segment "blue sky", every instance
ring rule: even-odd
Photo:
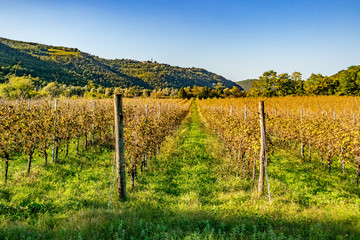
[[[331,75],[351,65],[360,65],[360,1],[304,0],[270,0],[266,1],[252,0],[217,0],[178,0],[121,0],[117,1],[99,0],[77,1],[61,0],[0,0],[0,36],[11,39],[72,47],[105,58],[126,58],[140,60],[148,60],[152,57],[155,61],[183,67],[200,67],[219,74],[233,81],[259,77],[265,71],[273,69],[279,73],[299,71],[307,78],[311,73],[320,73],[326,75]]]

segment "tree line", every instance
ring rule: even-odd
[[[254,81],[248,95],[256,97],[260,96],[265,97],[296,95],[339,95],[356,96],[360,94],[360,66],[350,66],[348,69],[339,71],[337,74],[330,76],[324,76],[321,74],[313,74],[306,80],[302,80],[302,74],[298,72],[294,72],[291,76],[287,73],[278,74],[272,70],[265,72],[258,80]]]
[[[193,98],[205,99],[210,98],[225,98],[242,97],[246,97],[247,93],[243,91],[241,91],[238,87],[234,86],[231,89],[223,86],[220,82],[214,88],[206,87],[202,87],[196,86],[192,87],[180,88],[178,92],[178,98],[186,99]]]
[[[113,97],[113,94],[121,93],[124,97],[131,98],[141,97],[162,98],[179,98],[183,99],[198,98],[211,98],[215,97],[219,98],[232,97],[237,97],[246,96],[245,92],[240,91],[236,86],[230,89],[225,87],[220,83],[215,88],[194,86],[179,89],[173,88],[145,89],[136,86],[125,88],[116,87],[116,88],[97,86],[94,83],[90,82],[84,87],[67,85],[56,82],[49,83],[43,87],[38,87],[34,84],[40,79],[30,76],[20,76],[11,75],[6,83],[0,84],[0,97],[8,99],[24,99],[50,97],[75,97],[98,98],[100,99]]]

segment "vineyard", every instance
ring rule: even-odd
[[[140,98],[123,100],[122,108],[124,152],[127,188],[127,200],[121,202],[116,196],[117,158],[115,152],[117,126],[114,100],[63,99],[20,101],[0,100],[0,239],[40,239],[319,239],[360,239],[360,188],[359,184],[360,172],[360,130],[358,97],[347,97],[324,96],[318,97],[250,98],[189,100]],[[261,116],[260,101],[264,101],[264,133],[260,128]],[[258,188],[260,181],[264,190]],[[263,153],[264,142],[267,147]]]
[[[0,148],[1,155],[5,160],[5,183],[7,183],[9,163],[15,155],[22,154],[28,157],[27,174],[30,175],[32,161],[34,154],[42,155],[45,167],[49,160],[49,150],[52,149],[51,162],[56,163],[60,161],[65,161],[69,153],[69,145],[75,142],[77,154],[82,146],[85,150],[90,146],[97,145],[114,148],[114,105],[112,100],[97,101],[77,100],[68,100],[60,101],[56,100],[53,102],[49,101],[23,102],[2,102],[0,106],[0,135],[1,139]],[[124,124],[125,148],[127,159],[127,168],[132,180],[132,187],[134,187],[134,181],[137,176],[139,169],[143,172],[147,165],[149,159],[155,156],[161,143],[165,138],[181,121],[186,116],[191,102],[181,101],[162,101],[126,100],[124,107]],[[63,158],[59,160],[59,151],[63,151]]]
[[[238,172],[240,168],[255,180],[256,172],[256,165],[259,158],[260,144],[259,115],[258,102],[265,99],[265,109],[267,134],[268,154],[273,152],[275,146],[289,148],[293,151],[298,151],[301,156],[308,161],[320,161],[322,165],[326,165],[329,172],[331,171],[333,162],[338,161],[342,167],[342,173],[345,174],[345,166],[355,168],[356,183],[359,183],[360,173],[360,128],[358,103],[359,99],[355,97],[289,97],[285,98],[253,99],[215,100],[207,100],[199,101],[200,110],[208,123],[227,145],[228,148],[237,160],[234,170]],[[311,157],[315,152],[319,158]]]

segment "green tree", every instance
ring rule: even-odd
[[[295,85],[295,93],[293,94],[297,95],[301,95],[304,94],[304,81],[302,79],[302,74],[299,72],[294,72],[291,76],[291,80],[294,81]]]
[[[217,97],[223,97],[224,91],[224,87],[222,83],[220,81],[215,88],[215,93]]]
[[[250,90],[250,94],[253,96],[259,96],[270,97],[275,95],[276,91],[276,84],[278,81],[277,74],[275,71],[271,70],[270,71],[264,72],[262,76],[260,76],[258,80],[254,81]]]
[[[194,97],[192,90],[193,89],[189,86],[187,87],[184,88],[184,89],[186,93],[187,98],[189,99],[193,97]]]
[[[177,94],[178,98],[184,99],[187,98],[187,95],[184,89],[185,88],[180,88],[179,92],[178,90],[178,96]]]
[[[19,77],[15,76],[11,76],[8,83],[0,84],[0,96],[7,98],[15,99],[18,98],[24,98],[26,99],[34,96],[38,93],[34,90],[34,80],[38,81],[40,79],[36,78],[32,78],[31,76],[25,76]]]
[[[338,87],[337,94],[340,95],[359,95],[360,93],[360,66],[351,66],[346,70],[340,71],[337,75],[333,76],[335,81],[336,80],[337,80],[339,85]]]
[[[146,89],[145,88],[142,92],[142,96],[145,97],[150,97],[150,90]]]
[[[53,97],[59,96],[60,94],[60,90],[58,84],[56,82],[52,82],[48,84],[47,83],[47,87],[46,85],[42,90],[43,93],[44,91],[44,93],[49,95]]]
[[[301,80],[301,74],[296,72],[291,76],[290,76],[286,73],[279,74],[275,85],[276,91],[275,95],[278,96],[296,95],[300,90],[302,85],[302,81],[297,79],[299,79],[299,76]]]
[[[201,100],[202,99],[205,98],[203,99],[209,98],[211,90],[211,88],[205,87],[203,87],[202,90],[198,96]]]
[[[229,88],[225,88],[223,91],[223,93],[225,97],[229,97],[231,94],[231,92]]]
[[[171,91],[170,96],[172,97],[176,97],[179,91],[178,89],[174,89],[174,87]]]
[[[336,88],[337,82],[332,79],[328,77],[324,76],[320,74],[312,74],[307,80],[304,85],[305,93],[308,95],[330,95],[335,93],[336,92]]]
[[[240,97],[241,96],[241,92],[235,85],[230,91],[231,95],[235,97]]]

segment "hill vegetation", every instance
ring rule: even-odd
[[[184,68],[151,61],[139,61],[128,59],[105,59],[79,51],[77,48],[71,48],[45,45],[36,43],[23,42],[0,38],[0,96],[8,98],[29,97],[49,95],[54,97],[61,96],[86,96],[94,98],[110,97],[114,93],[121,93],[128,97],[140,96],[163,97],[197,98],[260,96],[265,97],[295,95],[360,95],[360,66],[352,66],[331,76],[324,76],[320,74],[313,74],[307,79],[303,81],[301,72],[296,72],[292,74],[284,73],[279,74],[272,70],[266,72],[257,79],[249,79],[235,83],[226,79],[221,76],[200,68]],[[19,91],[19,85],[27,92]]]
[[[257,79],[247,79],[245,80],[244,80],[236,82],[244,91],[249,91],[251,88],[253,82],[259,80]]]
[[[192,86],[212,87],[220,83],[226,87],[231,88],[237,85],[221,76],[200,68],[185,68],[149,61],[140,61],[125,59],[119,59],[111,60],[102,58],[80,51],[76,48],[71,48],[45,45],[36,43],[23,42],[0,38],[0,83],[6,82],[6,76],[15,74],[18,76],[30,75],[39,78],[35,85],[42,87],[51,82],[55,82],[75,86],[85,86],[90,83],[103,87],[117,87],[126,88],[134,86],[147,89],[164,88],[177,88]]]

